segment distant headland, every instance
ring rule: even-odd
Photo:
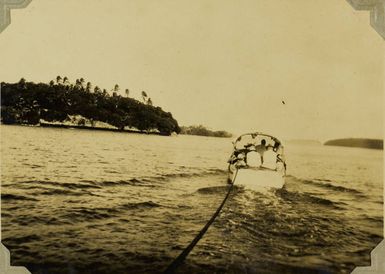
[[[383,140],[379,139],[375,139],[357,138],[343,138],[345,139],[340,139],[330,140],[324,143],[324,145],[333,146],[358,147],[362,148],[379,149],[383,149]]]
[[[209,129],[208,129],[201,125],[196,125],[198,126],[187,126],[189,127],[183,126],[182,125],[181,130],[180,134],[191,135],[205,136],[212,137],[222,137],[229,138],[233,136],[231,133],[221,130],[217,131],[213,131]]]
[[[145,91],[141,91],[142,101],[130,97],[130,90],[126,89],[121,93],[118,83],[109,91],[95,86],[81,78],[72,83],[65,77],[58,76],[48,83],[40,83],[28,82],[22,77],[18,83],[9,83],[1,82],[1,123],[6,124],[14,124],[35,125],[59,127],[76,127],[84,129],[92,129],[121,131],[167,135],[174,133],[180,133],[181,129],[170,112],[166,112],[159,107],[154,105],[151,99]]]

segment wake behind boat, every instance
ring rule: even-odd
[[[229,165],[228,170],[228,181],[240,185],[244,185],[254,189],[267,188],[282,188],[285,182],[286,166],[284,155],[284,149],[281,142],[276,138],[267,134],[256,132],[254,133],[249,133],[239,136],[234,143],[234,150],[228,161]]]

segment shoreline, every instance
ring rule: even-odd
[[[153,135],[169,137],[176,135],[176,136],[180,135],[187,136],[208,137],[213,138],[231,138],[233,137],[228,137],[208,136],[203,135],[187,134],[180,133],[178,134],[172,133],[171,135],[163,134],[160,132],[150,132],[128,129],[123,129],[123,130],[115,128],[94,127],[90,126],[83,126],[73,125],[59,124],[41,123],[36,125],[24,124],[8,124],[0,123],[0,125],[13,126],[22,126],[48,128],[54,128],[75,129],[87,130],[106,131],[122,133],[140,134],[145,135]]]
[[[1,123],[1,125],[6,125],[25,126],[29,126],[47,128],[55,128],[74,129],[89,130],[94,131],[92,130],[101,131],[106,131],[124,133],[129,133],[151,135],[167,136],[171,136],[172,135],[163,134],[159,132],[152,132],[138,131],[126,129],[120,130],[122,129],[108,128],[99,127],[85,126],[71,125],[59,124],[41,123],[37,125],[21,124],[7,124]]]
[[[21,126],[35,127],[48,128],[57,128],[72,129],[76,129],[94,131],[94,130],[99,131],[105,131],[121,133],[139,134],[146,135],[153,135],[169,137],[176,135],[191,136],[205,137],[216,138],[230,138],[232,137],[227,137],[207,136],[202,135],[184,134],[176,134],[174,133],[170,135],[159,133],[161,132],[151,132],[139,131],[127,129],[122,130],[114,128],[107,128],[99,127],[85,126],[71,125],[63,124],[59,124],[41,123],[36,125],[24,124],[8,124],[0,123],[0,125]]]

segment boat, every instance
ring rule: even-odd
[[[242,134],[233,142],[234,149],[228,161],[228,182],[246,186],[255,189],[278,189],[284,187],[286,172],[286,164],[284,154],[284,148],[281,141],[275,137],[270,135],[258,132]]]

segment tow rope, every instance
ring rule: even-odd
[[[232,190],[234,185],[235,179],[238,173],[238,169],[236,169],[236,172],[231,183],[229,184],[231,184],[228,189],[227,193],[219,207],[218,207],[216,211],[210,219],[197,235],[191,242],[179,255],[166,269],[163,273],[166,274],[170,274],[174,273],[177,268],[181,264],[191,251],[198,242],[203,236],[220,212],[228,198]]]

